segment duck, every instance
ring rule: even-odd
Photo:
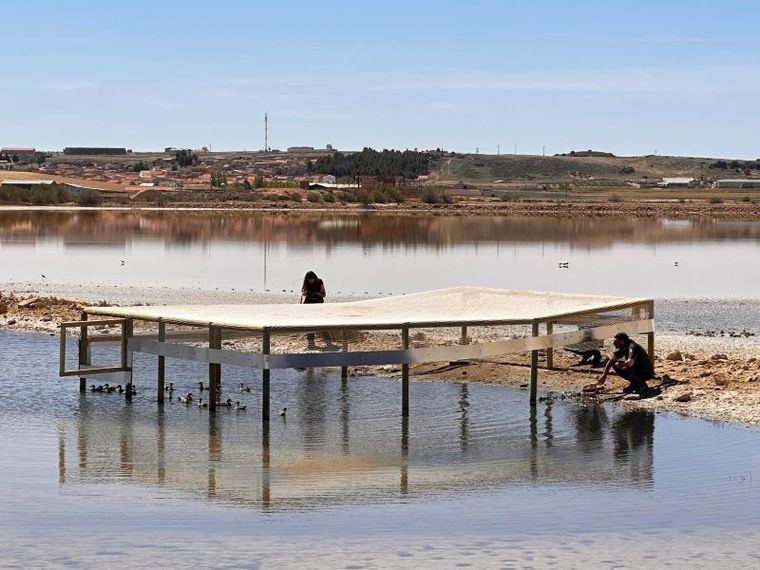
[[[203,398],[199,398],[198,401],[197,406],[200,408],[206,408],[208,407],[208,403],[203,400]]]
[[[137,389],[134,385],[130,384],[128,386],[129,393],[132,395],[136,395],[137,393]]]
[[[170,393],[174,391],[173,383],[171,382],[170,381],[169,385],[164,388],[164,391]]]
[[[243,383],[241,381],[240,386],[239,390],[241,392],[239,393],[247,392],[251,392],[251,388]]]
[[[219,406],[224,407],[228,407],[228,408],[232,407],[232,403],[231,399],[228,399],[224,402],[222,402],[218,403]]]
[[[193,397],[192,393],[189,393],[183,396],[181,394],[179,397],[179,401],[182,403],[187,404],[191,403],[193,401]]]
[[[245,411],[247,406],[245,405],[240,405],[242,404],[238,401],[236,401],[235,404],[235,410],[240,411]]]
[[[102,386],[97,386],[93,384],[92,384],[90,388],[91,393],[92,392],[95,392],[102,391]]]
[[[118,384],[116,388],[116,390],[120,395],[124,393],[125,391],[121,384]]]
[[[199,391],[202,392],[209,389],[209,387],[204,385],[202,381],[199,381],[198,383],[199,387]]]
[[[277,411],[278,415],[283,417],[285,416],[287,411],[287,407],[283,407],[283,408]]]

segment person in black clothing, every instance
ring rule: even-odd
[[[324,303],[326,293],[323,281],[312,271],[308,271],[305,275],[301,291],[303,304],[307,304]],[[307,350],[313,350],[317,349],[315,342],[315,333],[307,333]],[[335,348],[328,332],[322,331],[321,335],[326,344],[326,349],[330,350]]]
[[[323,281],[317,277],[316,273],[312,271],[308,271],[304,278],[301,292],[304,304],[323,303],[326,296],[326,294]]]
[[[614,345],[616,349],[598,380],[597,385],[602,386],[605,382],[610,369],[614,369],[617,374],[629,382],[629,386],[624,389],[624,393],[637,393],[643,395],[648,389],[646,381],[655,377],[653,364],[644,348],[633,340],[623,331],[614,336]]]

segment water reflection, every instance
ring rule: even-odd
[[[628,219],[581,218],[459,217],[451,216],[229,211],[88,211],[58,212],[0,211],[0,264],[6,269],[1,278],[12,281],[30,281],[50,285],[65,284],[75,288],[96,284],[292,292],[297,296],[300,276],[309,268],[326,278],[329,295],[375,295],[470,284],[540,290],[669,297],[731,297],[754,296],[760,268],[746,263],[725,263],[726,258],[753,259],[760,245],[760,222],[753,221]],[[627,259],[613,279],[606,269],[611,255]],[[704,272],[718,266],[722,272]]]
[[[465,384],[415,385],[427,402],[408,417],[385,413],[367,414],[389,381],[336,381],[328,375],[304,373],[296,385],[300,400],[287,412],[298,418],[294,424],[283,419],[263,425],[253,417],[226,411],[211,412],[172,404],[160,409],[145,401],[123,406],[119,411],[94,409],[87,395],[78,399],[77,421],[60,423],[58,430],[58,480],[60,485],[118,482],[160,486],[172,491],[263,510],[313,508],[347,503],[384,501],[406,496],[423,497],[443,491],[467,491],[527,484],[645,487],[653,485],[654,414],[646,411],[628,411],[560,402],[528,410],[523,400],[500,402],[489,388]]]
[[[189,211],[0,211],[0,245],[25,245],[61,240],[66,247],[115,247],[137,241],[159,240],[168,246],[177,247],[220,241],[279,243],[307,246],[319,244],[331,247],[343,244],[359,244],[365,247],[447,246],[465,243],[570,243],[582,247],[608,247],[617,243],[659,243],[716,240],[760,240],[760,223],[750,221],[638,219],[574,218],[466,217],[419,214],[350,214],[315,212]]]

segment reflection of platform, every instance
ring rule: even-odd
[[[200,416],[193,410],[176,410],[170,415],[161,411],[140,418],[99,413],[90,409],[85,397],[75,425],[61,427],[59,472],[61,484],[133,483],[160,487],[241,506],[268,509],[310,508],[350,503],[392,500],[402,496],[505,488],[517,485],[623,486],[631,488],[652,485],[654,415],[646,411],[632,411],[610,419],[602,406],[547,405],[540,413],[532,412],[525,426],[506,425],[496,434],[483,429],[483,419],[473,426],[468,416],[468,385],[461,385],[459,412],[442,427],[440,417],[407,419],[389,417],[372,420],[373,429],[397,436],[374,446],[379,438],[364,433],[367,423],[354,424],[347,409],[333,421],[323,418],[288,431],[277,427],[277,437],[272,439],[269,425],[240,421],[240,416],[212,414]],[[457,445],[440,450],[433,434],[441,441],[455,440]],[[344,403],[350,386],[342,387]],[[322,439],[314,440],[314,434],[324,434]]]

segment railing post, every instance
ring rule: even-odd
[[[537,399],[538,362],[539,350],[532,350],[531,353],[530,386],[530,405],[535,407]],[[532,336],[537,337],[539,333],[539,320],[534,320],[532,326]]]
[[[79,349],[78,360],[80,367],[91,364],[89,343],[88,338],[88,327],[84,324],[80,329]],[[79,377],[79,392],[86,392],[87,377]],[[82,312],[80,315],[80,321],[86,321],[88,317],[87,312]]]
[[[347,334],[345,329],[343,329],[342,334],[342,349],[344,353],[348,352],[348,343]],[[348,366],[341,366],[341,378],[344,382],[348,376]]]
[[[126,383],[125,399],[130,402],[132,398],[133,383],[132,385],[133,376],[132,367],[133,355],[129,348],[129,340],[133,334],[133,319],[127,317],[122,326],[122,368],[126,370],[126,374],[128,379]]]
[[[647,334],[647,348],[649,357],[654,365],[655,351],[655,332],[653,331],[648,333]],[[647,305],[647,311],[649,319],[654,320],[655,312],[654,305],[654,301],[650,301]]]
[[[160,355],[157,357],[157,403],[162,406],[164,402],[165,378],[165,357]],[[158,320],[158,340],[160,344],[166,341],[166,325],[162,318]]]
[[[407,417],[409,414],[409,364],[402,364],[402,416]],[[401,331],[402,341],[402,347],[405,351],[409,349],[409,324],[404,324]]]
[[[270,371],[268,362],[265,362],[262,371],[262,421],[267,422],[270,418]],[[270,354],[271,346],[271,341],[270,328],[265,326],[262,330],[262,355],[266,358]]]
[[[550,370],[554,368],[553,360],[554,352],[554,348],[550,347],[546,349],[546,368]],[[550,321],[546,323],[546,334],[549,335],[553,334],[553,322]]]
[[[218,390],[221,383],[221,364],[217,363],[209,363],[209,403],[208,401],[209,410],[215,410],[218,398]],[[213,326],[210,322],[209,327],[209,349],[221,349],[222,345],[221,330],[219,326]]]

